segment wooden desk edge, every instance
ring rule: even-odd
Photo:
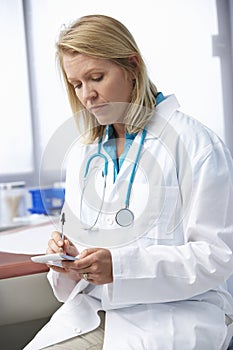
[[[40,273],[46,272],[50,271],[46,264],[40,264],[32,262],[30,258],[34,255],[20,254],[19,254],[0,252],[0,279],[4,279],[23,276]]]

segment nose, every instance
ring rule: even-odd
[[[83,85],[82,97],[83,99],[84,105],[87,105],[88,102],[92,102],[97,96],[98,95],[96,90],[93,88],[91,84],[85,84],[87,85]]]

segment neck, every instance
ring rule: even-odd
[[[123,124],[113,124],[113,125],[115,132],[116,138],[123,138],[124,140],[125,136],[125,125]]]
[[[116,138],[116,155],[118,159],[123,152],[124,152],[125,136],[125,125],[123,124],[115,124],[113,125],[114,129]]]

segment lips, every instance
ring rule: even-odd
[[[95,113],[99,112],[100,111],[105,107],[108,105],[106,104],[98,104],[100,105],[96,105],[89,108],[90,112],[94,114]]]

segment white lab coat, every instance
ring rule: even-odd
[[[56,297],[64,303],[49,322],[24,350],[36,350],[84,333],[96,328],[100,322],[96,312],[101,309],[106,311],[104,350],[179,350],[218,350],[226,348],[225,339],[229,330],[225,323],[225,314],[233,318],[233,301],[225,286],[225,282],[233,271],[233,163],[228,150],[215,134],[195,120],[179,112],[177,99],[172,95],[159,104],[150,123],[134,182],[129,205],[135,215],[136,231],[120,229],[115,223],[113,214],[101,214],[98,223],[101,233],[85,231],[79,234],[78,225],[68,225],[79,212],[80,200],[80,193],[76,193],[77,181],[83,162],[86,161],[88,152],[95,153],[98,145],[82,147],[77,144],[71,149],[67,170],[66,201],[72,209],[72,213],[68,213],[66,233],[77,245],[98,246],[98,240],[112,251],[113,283],[95,287],[83,280],[76,284],[58,273],[50,270],[48,277]],[[129,178],[129,169],[130,160],[125,159],[116,181],[112,184],[111,161],[105,199],[109,203],[114,200],[116,186],[121,190],[121,180]],[[89,220],[87,205],[83,203],[83,219]],[[134,155],[130,147],[129,158]],[[133,143],[137,145],[139,134]]]

